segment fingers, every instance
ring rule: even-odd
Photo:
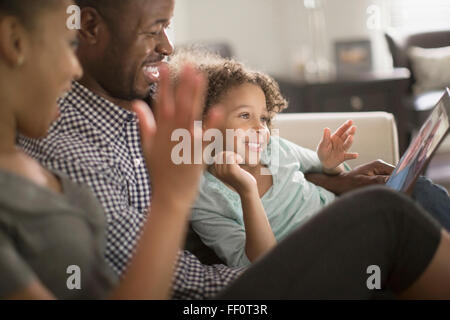
[[[175,90],[175,116],[177,124],[181,127],[183,122],[184,124],[188,123],[188,129],[193,125],[193,112],[194,106],[193,106],[196,93],[197,79],[195,76],[195,71],[191,65],[187,65],[183,67],[177,86]]]
[[[392,172],[394,168],[388,164],[381,160],[376,160],[374,161],[360,165],[352,170],[353,173],[358,175],[362,175],[370,177],[378,175],[390,175]]]
[[[323,136],[320,142],[319,141],[318,149],[326,148],[331,142],[331,131],[329,128],[325,128],[324,131]]]
[[[377,175],[372,177],[372,181],[377,184],[386,184],[387,180],[388,182],[389,176],[385,175]]]
[[[346,133],[349,128],[353,125],[353,121],[351,120],[349,120],[344,123],[344,124],[339,127],[333,135],[340,137],[345,133]]]
[[[186,65],[183,70],[178,85],[176,89],[175,98],[176,113],[177,123],[184,127],[192,129],[196,119],[200,120],[203,112],[206,87],[206,81],[203,75],[198,73],[191,65]]]
[[[331,138],[331,130],[329,128],[325,128],[324,131],[324,132],[323,136],[322,141],[328,144],[330,142]]]
[[[343,148],[345,150],[349,150],[353,143],[353,136],[348,136],[346,140],[344,141]]]
[[[220,166],[226,164],[224,165],[242,164],[244,160],[241,155],[238,154],[234,152],[228,151],[221,151],[215,158],[215,164]]]
[[[151,147],[154,136],[156,132],[156,123],[153,114],[148,105],[144,102],[140,100],[132,101],[132,106],[133,110],[136,114],[139,120],[139,124],[141,139],[142,148],[143,148],[144,155],[149,152]]]
[[[359,154],[357,153],[345,153],[344,156],[344,161],[357,159],[359,156]]]
[[[361,187],[366,186],[377,184],[384,185],[387,181],[389,178],[389,176],[383,175],[376,175],[372,176],[362,175],[358,175],[357,178]]]
[[[208,132],[206,132],[210,129],[214,129],[218,130],[218,128],[222,128],[225,117],[225,112],[223,107],[219,105],[210,108],[204,118],[203,127],[202,137],[203,137],[202,141],[203,149],[204,150],[207,148],[210,143],[211,139],[211,136],[207,136]]]
[[[200,120],[202,119],[203,111],[205,107],[205,102],[206,94],[205,96],[207,85],[207,81],[204,75],[202,74],[196,74],[196,85],[194,97],[193,120]]]
[[[207,130],[211,128],[221,128],[223,125],[225,118],[225,111],[223,106],[219,105],[215,105],[215,106],[210,107],[207,113],[204,118],[204,126],[205,130]]]
[[[178,128],[186,128],[194,137],[194,139],[201,139],[202,135],[199,129],[194,127],[194,120],[201,119],[202,112],[204,107],[204,102],[206,86],[206,81],[203,75],[199,74],[195,71],[194,67],[190,65],[185,65],[181,73],[175,90],[170,78],[170,74],[167,66],[162,66],[160,70],[160,78],[158,92],[155,106],[156,120],[161,130],[165,132],[173,131]],[[217,121],[217,116],[213,116],[214,121]]]
[[[234,169],[239,168],[239,164],[243,163],[243,159],[240,155],[233,152],[227,151],[221,151],[215,158],[214,166],[215,170],[219,177],[226,177],[236,172]]]
[[[389,164],[382,160],[377,160],[373,162],[374,168],[375,173],[379,175],[391,175],[395,168],[395,167]]]
[[[351,126],[350,129],[349,129],[343,134],[342,134],[341,138],[343,141],[347,141],[345,140],[350,136],[354,136],[356,132],[357,128],[356,126]]]
[[[173,88],[170,79],[169,71],[166,65],[162,65],[160,69],[160,79],[158,83],[158,91],[154,108],[157,123],[162,123],[165,119],[169,119],[173,116],[175,109],[173,93]]]

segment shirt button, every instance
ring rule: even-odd
[[[142,162],[141,159],[135,159],[134,161],[135,167],[140,167]]]
[[[126,120],[128,122],[130,122],[134,120],[134,115],[132,114],[128,114]]]

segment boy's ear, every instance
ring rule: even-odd
[[[26,60],[27,44],[27,32],[21,22],[15,17],[7,16],[0,19],[0,54],[4,60],[9,66],[14,67],[18,67],[22,65]]]

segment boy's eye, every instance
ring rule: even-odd
[[[269,118],[264,116],[262,118],[261,116],[261,120],[263,123],[267,123],[269,120]]]
[[[243,113],[238,116],[244,119],[249,119],[250,116],[249,113]]]

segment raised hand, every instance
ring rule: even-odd
[[[158,94],[154,108],[155,118],[148,105],[141,101],[134,102],[133,107],[139,118],[142,148],[151,177],[153,197],[158,199],[162,198],[171,201],[190,205],[195,199],[200,176],[204,168],[204,164],[194,164],[194,150],[191,150],[191,164],[175,164],[171,157],[173,148],[179,141],[172,142],[171,137],[173,132],[178,129],[184,129],[189,130],[192,148],[197,142],[202,145],[203,135],[201,128],[194,128],[194,121],[202,119],[206,81],[203,76],[195,71],[193,67],[188,65],[183,69],[177,86],[174,89],[169,77],[169,73],[166,67],[161,68]],[[209,112],[207,121],[209,127],[218,126],[221,118],[221,112],[217,107]]]
[[[331,170],[337,167],[345,161],[355,159],[358,157],[358,153],[349,153],[348,150],[352,147],[354,136],[356,132],[356,128],[353,124],[353,120],[348,120],[332,134],[329,128],[325,128],[323,136],[318,146],[317,151],[318,156],[325,170]]]
[[[180,248],[182,248],[192,204],[196,196],[200,177],[204,168],[203,164],[175,164],[171,157],[173,147],[178,143],[171,141],[172,133],[177,129],[183,129],[188,131],[192,146],[204,140],[202,132],[194,132],[194,120],[202,120],[203,100],[206,84],[205,79],[195,71],[193,67],[188,66],[183,69],[177,88],[173,89],[167,68],[161,68],[160,75],[159,90],[154,110],[156,118],[147,104],[141,101],[133,101],[133,108],[139,119],[142,148],[151,177],[153,192],[151,211],[142,231],[136,250],[129,267],[120,285],[113,294],[114,299],[169,299],[174,270]],[[209,114],[210,126],[218,125],[221,118],[219,110],[215,108]],[[195,157],[191,149],[191,158]]]

